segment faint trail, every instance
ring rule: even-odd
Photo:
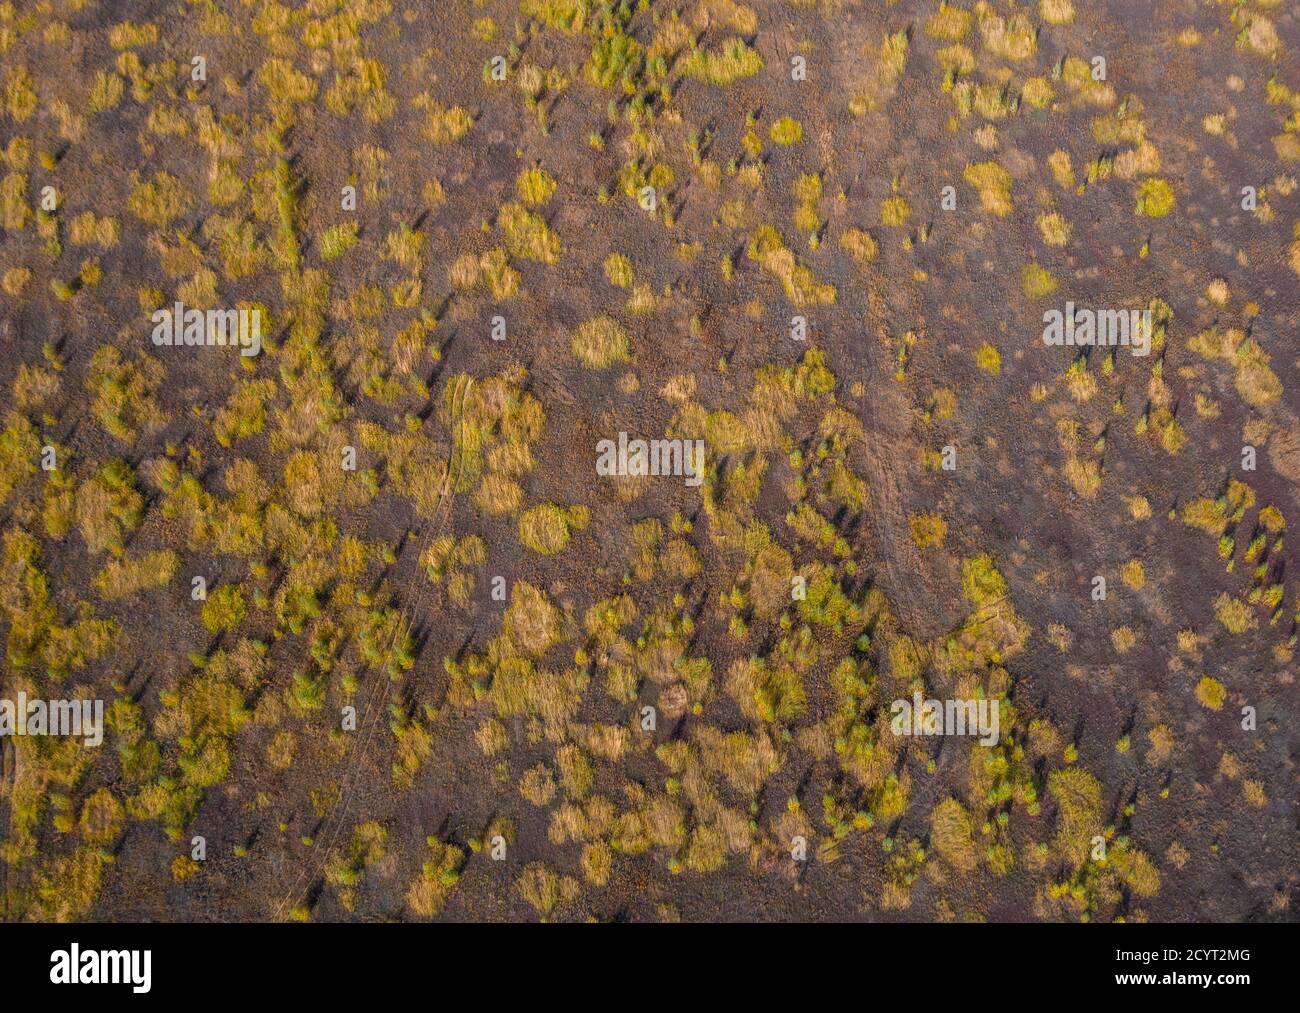
[[[382,694],[378,691],[372,692],[362,719],[360,731],[362,738],[351,762],[340,802],[325,819],[330,825],[327,839],[319,852],[319,860],[309,864],[295,878],[293,887],[277,906],[274,920],[281,921],[300,903],[320,876],[350,812],[358,775],[362,762],[368,755],[378,719],[374,718],[376,700],[382,695],[383,701],[378,714],[386,712],[394,681],[384,671],[385,684]],[[451,512],[455,489],[463,472],[463,456],[459,457],[462,464],[453,478],[450,462],[457,457],[455,428],[458,419],[463,428],[466,401],[474,382],[473,377],[465,377],[458,404],[453,410],[450,426],[452,433],[447,476],[436,507],[434,539],[440,537]],[[433,593],[428,581],[420,581],[412,610],[418,615]],[[408,609],[404,608],[402,619],[390,640],[389,651],[410,631],[412,624],[407,617]]]

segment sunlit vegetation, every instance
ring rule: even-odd
[[[1257,340],[1238,328],[1228,327],[1223,329],[1211,328],[1192,337],[1189,341],[1189,348],[1207,359],[1224,361],[1235,370],[1235,385],[1238,392],[1247,403],[1254,406],[1262,406],[1279,398],[1283,391],[1282,383],[1270,366],[1270,357]]]
[[[885,199],[881,205],[881,223],[886,226],[893,227],[903,227],[911,216],[911,210],[908,201],[902,195],[894,195]]]
[[[349,250],[357,241],[359,227],[355,222],[339,224],[324,231],[319,240],[321,257],[325,260],[332,260],[341,256]]]
[[[128,208],[143,222],[160,228],[165,227],[182,214],[186,213],[192,204],[192,197],[180,181],[166,172],[157,172],[151,180],[141,182],[136,188],[128,201]]]
[[[387,832],[378,822],[371,821],[355,826],[350,841],[347,846],[336,851],[327,858],[325,869],[326,882],[339,890],[341,903],[345,909],[352,910],[355,905],[355,890],[367,868],[382,859],[386,852]]]
[[[802,125],[795,119],[789,116],[784,116],[773,122],[768,135],[774,143],[784,146],[795,145],[802,141],[804,133]]]
[[[1011,185],[1011,175],[996,162],[984,162],[965,166],[963,177],[968,184],[977,190],[984,210],[999,217],[1006,217],[1012,212]]]
[[[1174,208],[1176,201],[1170,184],[1164,179],[1154,178],[1145,180],[1139,186],[1137,192],[1137,214],[1145,217],[1160,218],[1167,216]]]
[[[93,396],[92,410],[107,433],[123,442],[131,445],[142,432],[156,430],[162,423],[163,415],[155,394],[164,374],[163,364],[146,353],[139,353],[133,364],[125,359],[117,348],[106,345],[98,349],[92,358],[86,384],[88,390]]]
[[[579,892],[579,885],[575,879],[558,873],[541,862],[531,862],[525,868],[515,884],[519,893],[535,910],[540,917],[547,918],[559,904],[575,900]]]
[[[612,253],[605,259],[603,267],[605,276],[609,283],[621,288],[626,288],[631,285],[634,277],[634,270],[631,262],[627,257],[617,253]]]
[[[0,752],[4,917],[25,921],[187,916],[204,904],[268,920],[700,918],[725,910],[843,918],[1141,921],[1196,916],[1169,876],[1202,886],[1214,861],[1245,869],[1237,893],[1205,895],[1225,917],[1285,918],[1281,852],[1256,845],[1284,833],[1287,766],[1274,731],[1300,622],[1285,514],[1300,455],[1284,382],[1293,368],[1286,313],[1300,269],[1300,226],[1290,221],[1300,149],[1284,19],[1276,2],[1203,5],[1147,32],[1202,99],[1190,115],[1134,68],[1148,44],[1103,30],[1106,11],[1070,0],[882,4],[518,0],[448,16],[367,0],[282,5],[193,3],[89,21],[78,0],[43,17],[0,2],[0,282],[9,373],[0,425],[0,624],[10,691],[105,703],[104,741],[16,736]],[[1040,314],[1065,302],[1153,310],[1151,356],[1122,347],[1043,348]],[[153,316],[176,306],[259,311],[261,351],[152,343]],[[593,475],[594,443],[620,434],[704,443],[702,475]],[[985,703],[998,720],[997,739],[896,734],[890,705],[914,696]],[[1196,760],[1198,745],[1236,731],[1250,704],[1260,727]],[[1232,834],[1191,818],[1189,790]]]
[[[111,560],[95,578],[94,587],[106,599],[110,600],[134,595],[143,591],[168,584],[177,573],[180,563],[179,555],[171,550],[158,550],[134,559]]]
[[[443,536],[433,543],[421,557],[421,563],[425,566],[429,579],[436,583],[445,581],[449,598],[463,609],[468,606],[477,581],[472,571],[481,567],[486,559],[486,548],[482,539],[477,536],[470,536],[459,541],[450,536]]]
[[[504,234],[506,249],[510,256],[535,260],[548,265],[554,265],[559,262],[561,247],[559,238],[539,216],[528,211],[519,204],[507,203],[501,207],[497,223]]]
[[[580,325],[573,334],[571,346],[574,355],[585,367],[593,369],[603,369],[628,360],[630,346],[627,334],[623,327],[609,317],[596,317]]]
[[[552,555],[561,551],[568,545],[572,532],[586,527],[589,515],[585,507],[576,506],[565,509],[549,504],[543,504],[523,512],[520,517],[519,530],[520,541],[531,550],[543,555]]]
[[[424,862],[419,876],[410,886],[405,900],[414,915],[427,918],[438,914],[446,902],[447,897],[459,881],[465,857],[464,852],[459,848],[430,837],[428,841],[429,855]]]
[[[1051,213],[1039,216],[1036,223],[1044,242],[1050,246],[1064,246],[1069,242],[1072,230],[1071,225],[1058,213]]]
[[[1002,357],[996,347],[989,343],[984,343],[976,350],[975,357],[977,366],[983,371],[995,376],[1001,374]]]
[[[543,204],[553,196],[557,188],[557,184],[553,177],[543,168],[535,168],[522,171],[516,180],[516,187],[519,198],[525,205],[532,206]]]
[[[680,60],[677,66],[681,72],[714,85],[727,86],[741,79],[754,76],[763,69],[764,63],[760,55],[740,38],[730,38],[716,50],[698,46]]]
[[[878,254],[878,245],[868,232],[858,229],[846,229],[840,236],[839,241],[840,247],[850,254],[858,263],[863,265],[868,264],[875,260]]]
[[[918,514],[912,516],[909,521],[912,538],[918,547],[924,548],[942,545],[947,534],[947,525],[943,518],[936,514]]]
[[[415,108],[424,110],[425,114],[423,129],[425,138],[436,145],[445,145],[458,141],[466,135],[473,125],[473,120],[466,110],[458,106],[446,107],[427,94],[423,94],[414,101]]]
[[[1219,681],[1207,676],[1199,681],[1195,688],[1195,695],[1199,703],[1208,709],[1217,710],[1222,708],[1227,696],[1225,687]]]
[[[217,589],[207,598],[202,610],[202,622],[210,633],[217,633],[223,630],[233,630],[247,617],[247,607],[242,588],[227,585]]]
[[[796,307],[812,304],[831,304],[835,302],[836,292],[834,286],[828,283],[818,283],[809,268],[798,263],[794,254],[785,245],[780,233],[771,226],[761,225],[751,235],[747,248],[747,256],[760,264],[779,279],[788,299]]]
[[[1028,264],[1023,268],[1021,278],[1022,287],[1026,296],[1032,299],[1040,299],[1050,295],[1059,287],[1059,282],[1048,270],[1037,264]]]

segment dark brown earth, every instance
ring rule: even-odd
[[[117,730],[66,780],[30,740],[1,739],[0,884],[5,920],[937,920],[1293,920],[1297,874],[1295,547],[1271,531],[1264,578],[1244,556],[1267,508],[1300,519],[1297,200],[1300,20],[1289,3],[1077,2],[1072,23],[1050,24],[1039,4],[983,3],[963,38],[976,64],[959,82],[1004,82],[1019,106],[1004,117],[959,112],[928,25],[940,4],[705,0],[588,10],[579,32],[543,23],[565,2],[356,0],[196,4],[53,2],[0,5],[0,153],[33,217],[45,184],[58,189],[56,253],[34,217],[0,229],[0,272],[31,271],[0,298],[4,576],[0,624],[10,638],[0,690],[132,701],[160,758],[144,777],[128,771]],[[508,374],[546,413],[516,509],[490,514],[451,449],[478,407],[443,399],[462,373],[485,385]],[[513,658],[492,576],[541,589],[565,620],[527,678],[540,694],[577,670],[590,677],[570,711],[511,714],[494,665],[474,693],[448,668],[496,651]],[[988,752],[958,737],[886,743],[890,702],[918,688],[943,699],[966,685],[1011,703],[1016,797],[991,801],[973,782]],[[808,578],[825,566],[851,602],[874,614],[834,631],[786,603],[733,637],[725,594],[747,582],[754,553],[724,535],[728,517],[766,528]],[[154,348],[140,289],[156,287],[168,307],[202,268],[216,273],[217,306],[260,302],[271,320],[272,345],[243,370],[233,349]],[[1069,300],[1086,307],[1169,307],[1167,334],[1149,358],[1091,350],[1095,395],[1078,401],[1064,382],[1076,350],[1043,346],[1042,313]],[[500,218],[521,172],[537,166],[555,179],[555,194],[533,209],[560,239],[555,265],[511,253],[520,286],[511,299],[453,283],[456,259],[509,245]],[[648,49],[677,15],[710,52],[739,37],[762,58],[762,70],[724,86],[690,75],[688,49],[602,88],[585,69],[608,24]],[[210,785],[186,771],[196,747],[176,726],[197,674],[245,639],[266,645],[266,671],[237,690],[248,716],[188,737],[223,742],[230,766]],[[696,708],[672,719],[649,660],[637,660],[634,698],[607,693],[610,666],[636,655],[642,624],[658,607],[694,623],[677,660],[708,659],[712,674]],[[649,478],[634,499],[594,471],[596,442],[618,435],[709,437],[707,483]],[[695,430],[682,405],[743,417],[763,370],[805,364],[833,372],[834,391],[791,401],[770,443],[751,425],[736,448]],[[97,348],[159,360],[158,424],[125,441],[107,431],[87,385]],[[253,462],[267,488],[251,549],[220,533],[197,538],[154,472],[171,459],[212,497],[207,521],[240,509],[223,476],[237,458]],[[757,656],[783,666],[781,613],[810,631],[820,656],[794,673],[807,702],[773,721],[727,681],[734,662]],[[53,613],[37,643],[89,616],[116,623],[110,647],[71,671],[21,653],[33,566],[47,581]],[[108,460],[125,460],[144,502],[117,549],[93,551],[76,509]],[[698,573],[635,576],[634,523],[689,518]],[[1091,162],[1138,149],[1094,134],[1123,105],[1159,164],[1064,188],[1047,160],[1065,150],[1081,183]],[[833,504],[813,467],[834,407],[862,424],[841,455],[869,492],[861,508]],[[467,603],[427,576],[420,556],[441,535],[481,537],[486,552]],[[1249,335],[1279,384],[1271,397],[1242,392],[1233,361],[1205,357],[1191,342],[1214,329]],[[803,302],[746,251],[765,224],[836,299]],[[391,677],[363,653],[367,610],[388,607],[410,627],[412,666]],[[525,545],[519,515],[542,504],[586,506],[590,522],[552,556]],[[164,549],[177,554],[172,578],[120,599],[94,585],[106,563]],[[593,784],[532,804],[519,781],[572,745],[591,760]],[[952,667],[935,660],[968,620],[1005,607],[1024,628]],[[324,559],[319,614],[295,632],[271,605],[307,557]],[[629,358],[603,369],[580,363],[570,341],[582,323],[606,315],[627,330]],[[329,109],[329,89],[362,58],[381,70],[387,114]],[[216,418],[247,379],[269,381],[264,425],[223,447]],[[223,205],[208,193],[214,159],[198,128],[205,109],[227,125],[241,194]],[[435,911],[411,901],[433,838],[458,850],[458,878]],[[187,590],[194,574],[247,595],[244,619],[212,633]],[[865,775],[833,747],[857,726],[870,731],[908,797],[895,812],[881,771]],[[181,181],[190,206],[163,226],[131,210],[136,188],[162,171]],[[1187,504],[1226,495],[1230,480],[1250,486],[1253,505],[1213,534],[1184,522]],[[257,264],[236,279],[204,226],[220,215],[250,224]],[[977,21],[1019,11],[1036,30],[1036,51],[1020,60],[995,51]],[[750,790],[745,762],[708,750],[709,728],[770,744],[774,760]],[[299,522],[331,525],[316,553],[273,545],[266,517],[275,503]],[[76,492],[66,531],[51,523],[42,446],[53,444]],[[620,189],[620,167],[671,165],[656,217]],[[1111,101],[1089,104],[1053,68],[1104,54]],[[989,214],[963,172],[988,161],[1010,173],[1011,214]],[[633,313],[602,265],[622,253],[658,299],[653,313]],[[589,608],[628,592],[637,617],[605,646],[583,622]],[[517,82],[528,64],[572,79],[546,106],[545,134]],[[673,809],[676,832],[637,851],[638,792]],[[1081,456],[1101,464],[1091,496],[1070,482],[1058,423],[1077,422]],[[410,418],[424,495],[363,426],[401,437]],[[557,811],[606,799],[614,818],[557,844]],[[1156,368],[1186,442],[1172,453],[1137,420],[1159,408]],[[801,500],[818,508],[847,552],[800,537],[785,519]],[[275,199],[252,196],[282,157],[292,184],[288,258]],[[289,461],[300,450],[317,463],[324,505],[300,511]],[[399,729],[414,721],[429,737],[409,784],[394,776]],[[473,119],[456,141],[430,137],[420,94]],[[1254,627],[1234,634],[1215,605],[1275,584],[1281,601],[1245,605]],[[963,574],[985,557],[1006,584],[997,603],[963,596]],[[955,798],[973,830],[969,845],[937,842],[935,807]],[[343,881],[327,870],[372,821],[383,843]],[[286,104],[265,77],[278,58],[313,83],[313,98]],[[803,174],[820,176],[815,249],[793,219]],[[118,222],[115,246],[76,245],[71,222],[86,211]],[[845,657],[871,691],[849,720],[832,673]],[[143,799],[190,788],[194,807],[171,831]],[[1141,184],[1166,180],[1177,203],[1160,218],[1135,214]],[[122,812],[99,838],[82,825],[87,800],[106,791]],[[424,314],[435,321],[411,370],[402,370],[398,335]],[[140,99],[119,60],[176,64]],[[328,672],[311,656],[311,636],[328,619],[344,629]],[[118,105],[95,113],[88,98],[98,71],[127,80]],[[86,256],[99,256],[103,279],[61,300],[49,285],[76,276]],[[832,855],[826,796],[863,815]],[[405,225],[424,237],[414,267],[387,257],[388,237]],[[327,689],[320,707],[294,707],[293,673],[319,674]],[[762,459],[768,468],[754,495],[723,502],[731,477]],[[882,72],[881,42],[902,31],[911,41],[897,81]],[[356,221],[360,238],[336,260],[321,255],[325,230]],[[601,756],[589,738],[594,725],[628,729],[622,756]],[[109,34],[122,23],[158,26],[156,40],[114,49]],[[200,260],[171,275],[157,250],[192,239]],[[1026,295],[1021,269],[1034,262],[1059,283],[1047,298]],[[910,523],[925,513],[947,522],[942,545],[919,545]],[[848,229],[868,231],[879,253],[864,265],[840,245]],[[514,823],[504,862],[479,849],[497,819]],[[1038,218],[1055,210],[1072,226],[1065,246],[1047,245]],[[345,534],[372,550],[355,576],[337,564]],[[359,321],[347,303],[366,285],[384,295],[375,316]],[[23,366],[58,380],[48,397],[24,400]],[[474,735],[491,718],[505,727],[506,745],[488,758]],[[903,227],[883,224],[880,204],[897,193],[911,206]],[[769,129],[786,115],[803,125],[798,144],[774,144]],[[1056,95],[1041,109],[1022,96],[1031,77],[1048,80]],[[612,852],[604,883],[584,868],[584,848]],[[414,305],[395,306],[393,287],[413,276],[423,285]],[[728,819],[739,829],[716,861],[703,856]],[[925,858],[906,876],[890,866],[914,841]],[[690,772],[670,769],[668,743],[691,744]],[[931,655],[911,674],[897,652],[913,641]],[[958,448],[955,472],[925,464],[945,444]],[[332,420],[303,391],[328,388],[338,403]],[[37,564],[14,563],[23,532],[40,546]],[[205,55],[208,79],[187,91],[191,55]],[[682,403],[660,392],[684,375],[697,385]],[[492,55],[509,58],[505,83],[483,79]],[[951,418],[928,415],[940,390],[955,395]],[[358,472],[336,470],[341,446],[358,447]],[[268,751],[287,732],[295,753],[278,767]],[[159,109],[180,115],[182,132],[159,135]],[[789,857],[797,813],[809,861]],[[996,374],[976,364],[986,342],[1001,355]],[[639,730],[643,705],[661,710],[653,736]],[[1234,536],[1231,573],[1215,548],[1221,533]],[[361,152],[368,145],[388,154],[378,178]],[[1120,578],[1131,559],[1146,572],[1137,590]],[[807,58],[808,81],[790,81],[790,56]],[[195,835],[206,839],[206,860],[185,867]],[[338,732],[342,707],[356,707],[358,731]],[[1224,693],[1211,707],[1196,688],[1207,677]],[[1259,446],[1257,471],[1240,469],[1245,443]],[[808,342],[790,339],[792,315],[807,318]],[[38,102],[21,115],[20,70]],[[1245,185],[1257,187],[1260,212],[1240,208]],[[338,194],[356,185],[357,211],[340,211]],[[507,318],[507,341],[489,340],[494,315]],[[1152,731],[1170,733],[1168,755],[1152,753]],[[1094,574],[1107,577],[1107,601],[1090,599]],[[1116,858],[1085,858],[1095,834]],[[1061,798],[1086,779],[1095,801]],[[318,812],[312,795],[332,787],[337,801]],[[629,121],[638,95],[655,117]],[[750,112],[761,151],[744,148]],[[697,165],[686,142],[707,130]],[[896,349],[914,335],[902,377]]]

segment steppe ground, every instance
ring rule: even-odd
[[[0,736],[0,918],[8,920],[1293,920],[1298,901],[1295,651],[1300,585],[1287,527],[1300,516],[1300,14],[1290,0],[624,0],[2,0],[0,7],[0,628],[5,638],[0,700],[104,700],[105,738]],[[598,443],[626,439],[704,441],[703,475],[597,474]],[[1047,321],[1074,311],[1149,310],[1150,348],[1047,345]],[[177,306],[240,313],[261,323],[261,349],[154,342],[159,321]],[[894,702],[915,697],[994,706],[998,736],[897,734]]]

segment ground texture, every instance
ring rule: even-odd
[[[1295,639],[1300,588],[1286,526],[1300,515],[1300,193],[1300,14],[1289,0],[979,0],[751,0],[289,0],[0,1],[0,624],[5,639],[0,698],[104,700],[105,738],[0,736],[0,917],[9,920],[707,920],[1291,920],[1298,884]],[[1045,314],[1074,308],[1150,311],[1150,351],[1045,344]],[[704,475],[597,475],[597,444],[626,438],[704,441]],[[261,350],[154,343],[157,313],[176,306],[257,316]],[[995,706],[997,743],[962,735],[896,735],[893,702],[915,696]]]

